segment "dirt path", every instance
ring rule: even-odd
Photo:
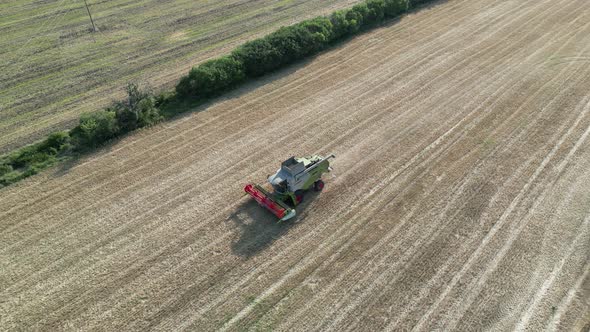
[[[10,328],[172,330],[365,330],[581,330],[590,324],[589,282],[590,258],[590,79],[590,4],[584,0],[547,0],[531,1],[454,0],[428,8],[352,41],[303,64],[256,83],[179,120],[138,133],[77,164],[34,177],[0,192],[0,325]],[[264,179],[287,156],[316,153],[337,154],[323,194],[308,194],[296,221],[277,225],[272,216],[243,195],[243,184]]]

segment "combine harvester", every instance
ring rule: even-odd
[[[321,191],[324,187],[324,183],[321,179],[322,174],[333,170],[329,165],[329,158],[335,158],[334,154],[327,157],[315,156],[300,158],[292,157],[283,162],[280,169],[273,175],[268,177],[268,186],[272,188],[272,192],[257,184],[249,184],[243,189],[261,205],[269,210],[283,222],[294,217],[296,213],[295,207],[303,201],[303,193],[312,188],[316,191]]]

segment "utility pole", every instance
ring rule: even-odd
[[[85,5],[93,27],[94,32],[98,32],[99,31],[97,27],[95,25],[92,17],[86,0],[84,0]]]

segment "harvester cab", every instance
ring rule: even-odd
[[[298,158],[292,157],[282,162],[280,169],[274,174],[268,177],[269,188],[267,189],[260,185],[252,184],[247,184],[244,190],[261,205],[269,210],[274,214],[282,221],[293,218],[296,214],[295,207],[303,201],[303,195],[305,191],[312,189],[319,192],[324,188],[324,182],[320,179],[323,174],[332,170],[329,164],[329,159],[336,157],[332,155],[325,157],[315,155],[307,157]]]

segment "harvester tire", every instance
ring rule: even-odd
[[[303,192],[302,190],[299,190],[295,191],[296,205],[298,205],[302,203],[303,201],[303,196],[304,198]]]
[[[325,184],[324,183],[322,180],[319,180],[314,183],[314,190],[317,192],[319,192],[323,190]]]

